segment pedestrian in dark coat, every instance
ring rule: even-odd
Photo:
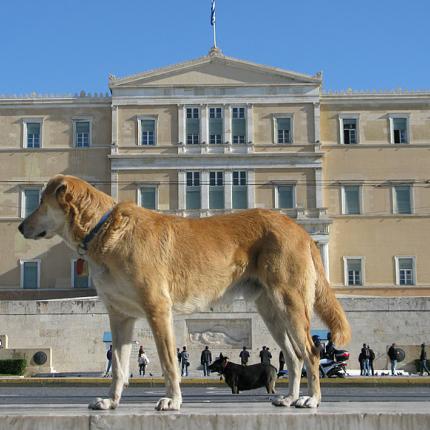
[[[212,357],[211,352],[208,347],[209,346],[205,346],[205,349],[202,351],[201,356],[201,365],[203,366],[203,370],[204,376],[208,376],[210,375],[210,371],[208,368],[212,361]]]
[[[244,346],[243,345],[243,349],[240,353],[239,356],[241,360],[241,365],[246,366],[248,362],[250,355],[249,351],[246,350],[248,349]]]
[[[397,359],[397,354],[396,345],[397,344],[393,343],[388,350],[387,354],[390,360],[391,366],[391,373],[394,377],[396,371]]]
[[[369,376],[370,374],[370,362],[369,364],[370,358],[370,352],[369,347],[365,344],[363,344],[363,348],[361,349],[361,353],[363,365],[363,372],[365,376]]]
[[[285,364],[285,360],[282,349],[279,354],[279,371],[282,371],[284,368]]]
[[[260,352],[259,356],[262,364],[271,364],[270,359],[271,361],[272,356],[268,348],[265,347],[267,346],[263,346],[261,351]]]
[[[109,372],[111,368],[112,364],[112,345],[110,345],[109,350],[108,350],[106,355],[107,361],[107,368],[105,373],[105,377],[109,376]]]
[[[421,344],[420,363],[420,375],[423,376],[424,376],[424,371],[426,371],[430,377],[430,372],[427,366],[427,357],[425,347],[425,343]]]
[[[364,376],[364,359],[363,354],[364,353],[360,352],[358,359],[360,366],[360,375],[363,376]]]
[[[371,349],[369,345],[368,344],[369,354],[370,352],[369,364],[371,372],[371,375],[374,376],[375,372],[374,373],[374,368],[373,363],[375,358],[375,354],[373,350]]]

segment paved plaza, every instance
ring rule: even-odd
[[[90,411],[79,405],[53,405],[49,404],[33,406],[29,405],[20,406],[0,405],[0,430],[21,429],[43,430],[58,429],[66,430],[121,429],[203,429],[207,430],[242,429],[250,430],[271,429],[317,430],[330,429],[378,430],[382,429],[399,430],[428,430],[430,421],[430,402],[407,403],[403,402],[355,403],[350,402],[324,403],[317,409],[276,408],[269,403],[221,403],[205,404],[201,403],[185,404],[180,412],[155,412],[152,405],[145,403],[125,405],[113,411]]]
[[[5,430],[96,429],[202,429],[208,430],[215,429],[290,429],[371,430],[375,429],[406,430],[428,430],[430,426],[430,384],[412,384],[328,384],[322,386],[323,402],[318,409],[277,408],[271,405],[271,397],[263,389],[247,391],[238,395],[232,395],[228,387],[220,384],[204,385],[183,385],[184,404],[180,412],[155,412],[154,406],[158,398],[164,395],[164,387],[157,385],[151,387],[140,384],[134,384],[125,390],[121,405],[115,411],[89,411],[86,406],[94,397],[106,395],[108,388],[107,384],[74,384],[64,379],[53,384],[0,384],[0,430]],[[286,384],[280,384],[278,391],[282,394],[286,392]],[[302,386],[303,395],[306,389]]]

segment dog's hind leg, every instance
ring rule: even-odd
[[[280,308],[280,306],[276,305],[267,297],[266,293],[262,293],[256,302],[257,309],[274,339],[278,344],[283,352],[287,364],[289,379],[289,392],[287,396],[277,398],[272,402],[277,406],[291,406],[299,397],[300,384],[303,361],[297,354],[288,335],[287,324],[287,320],[284,312]]]
[[[319,406],[321,399],[319,376],[319,352],[315,347],[312,340],[310,330],[310,312],[305,303],[303,296],[298,290],[284,290],[282,294],[282,299],[285,305],[285,310],[283,317],[287,325],[288,337],[297,357],[303,358],[306,366],[309,395],[301,397],[291,404],[297,407],[312,408]],[[290,365],[287,358],[287,365]]]
[[[124,386],[128,384],[129,368],[129,363],[132,344],[133,331],[135,322],[135,318],[125,316],[116,312],[108,307],[109,316],[112,335],[112,382],[109,394],[109,398],[106,399],[98,398],[89,404],[90,409],[104,410],[109,409],[115,409],[119,404]]]

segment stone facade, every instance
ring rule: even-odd
[[[0,303],[1,334],[8,334],[9,348],[25,348],[52,349],[52,367],[58,372],[73,372],[104,371],[107,343],[103,342],[104,333],[110,331],[107,313],[102,303],[96,299],[40,301],[12,301]],[[351,354],[349,368],[358,369],[358,356],[362,343],[369,343],[376,353],[375,369],[386,369],[386,348],[394,342],[406,350],[407,356],[405,362],[398,367],[409,366],[418,356],[418,346],[423,342],[430,343],[428,324],[430,309],[430,298],[372,298],[346,297],[340,299],[346,311],[352,326],[353,337],[348,349]],[[243,346],[247,346],[251,354],[250,363],[258,362],[258,354],[264,344],[272,351],[274,365],[278,366],[279,348],[274,342],[252,304],[240,299],[228,304],[218,304],[212,311],[193,315],[176,315],[174,321],[175,333],[178,347],[186,346],[190,353],[191,375],[199,375],[200,353],[207,344],[215,356],[221,353],[226,354],[232,361],[239,362],[239,353]],[[146,320],[139,320],[134,331],[134,343],[130,364],[132,373],[137,371],[137,353],[139,345],[143,345],[150,360],[148,371],[159,377],[161,373],[153,337]],[[324,330],[322,323],[316,318],[311,327],[316,330]]]
[[[430,92],[322,93],[322,74],[312,76],[265,66],[225,56],[218,50],[212,50],[208,55],[188,62],[123,78],[109,77],[110,96],[95,95],[0,97],[0,234],[2,238],[0,265],[0,300],[41,299],[96,295],[90,284],[85,287],[76,281],[73,262],[78,255],[58,240],[26,241],[16,230],[26,210],[26,191],[41,189],[53,175],[60,173],[80,176],[117,199],[152,205],[156,210],[186,216],[207,216],[236,210],[240,207],[273,209],[289,215],[305,228],[319,245],[328,277],[336,292],[343,295],[378,297],[430,296],[429,240],[430,198],[429,176],[430,166]],[[254,342],[254,327],[262,323],[244,311],[236,323],[228,323],[235,333],[226,333],[224,323],[209,330],[206,314],[196,315],[196,321],[179,320],[180,334],[190,330],[194,337],[186,342],[199,345],[214,338],[235,345],[249,338]],[[23,279],[27,262],[37,264],[37,289],[27,289]],[[87,308],[97,325],[108,331],[104,312],[96,313]],[[49,332],[56,339],[56,327],[48,318],[40,336],[46,340]],[[100,356],[102,348],[95,340],[87,339],[93,350],[88,355]],[[191,192],[198,193],[197,208],[190,205]],[[190,183],[189,173],[198,174],[198,183]],[[64,362],[66,352],[57,352],[58,363]],[[31,134],[31,124],[37,124],[39,135]],[[218,132],[211,128],[219,112]],[[89,128],[79,135],[78,125],[83,123]],[[138,336],[147,339],[147,327]],[[221,207],[213,203],[216,192]],[[48,306],[70,306],[67,302]],[[372,306],[373,299],[361,302]],[[212,183],[218,173],[220,182]]]

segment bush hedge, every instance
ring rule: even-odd
[[[27,367],[27,363],[25,359],[3,359],[5,360],[0,360],[0,374],[17,375],[22,375]]]

